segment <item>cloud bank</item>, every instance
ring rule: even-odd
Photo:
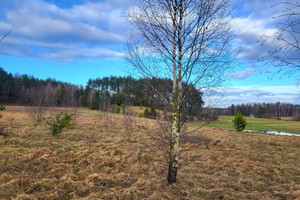
[[[3,35],[15,24],[15,27],[12,33],[1,43],[0,54],[11,56],[18,56],[33,57],[41,59],[53,59],[67,61],[75,59],[88,59],[101,58],[116,59],[121,58],[122,45],[125,41],[128,28],[126,21],[126,13],[133,5],[133,0],[117,0],[89,1],[81,0],[74,2],[65,2],[54,0],[32,0],[28,1],[18,0],[9,0],[1,3],[0,12],[0,34]],[[284,8],[284,4],[270,8],[281,1],[277,0],[271,0],[267,1],[255,0],[243,0],[237,2],[235,11],[232,15],[233,23],[234,27],[233,32],[235,36],[235,44],[238,44],[239,52],[236,57],[241,60],[252,61],[256,61],[260,58],[265,55],[267,51],[276,45],[275,43],[266,42],[263,46],[257,42],[262,40],[262,35],[272,35],[277,31],[276,25],[279,21],[274,20],[273,16],[278,16]]]
[[[18,56],[33,57],[43,59],[66,61],[77,59],[103,58],[110,59],[117,59],[121,58],[121,44],[125,41],[127,28],[125,19],[126,11],[131,4],[130,0],[113,0],[101,2],[89,2],[79,5],[74,5],[70,8],[61,8],[54,4],[39,0],[24,1],[20,0],[11,0],[5,2],[0,9],[0,34],[4,34],[8,30],[15,24],[15,27],[11,34],[1,43],[0,54],[10,56]]]
[[[15,26],[12,32],[0,44],[0,55],[24,58],[23,57],[49,61],[68,62],[85,61],[101,59],[112,60],[120,60],[123,56],[122,51],[122,47],[126,39],[126,35],[128,28],[126,21],[126,13],[133,5],[133,0],[80,0],[72,1],[50,0],[7,0],[1,2],[0,13],[0,36],[4,35],[14,24]],[[276,26],[280,23],[280,19],[272,17],[280,15],[285,5],[278,5],[272,8],[273,5],[278,4],[281,0],[270,0],[266,1],[256,0],[243,0],[236,1],[235,10],[231,16],[233,24],[234,43],[232,45],[238,49],[236,57],[245,67],[226,76],[233,81],[248,81],[256,78],[262,67],[261,63],[257,62],[269,50],[276,46],[276,42],[265,42],[263,46],[261,43],[263,35],[273,35],[277,30]],[[250,87],[234,87],[228,88],[227,92],[221,102],[220,106],[234,103],[265,102],[281,102],[296,103],[300,104],[299,91],[296,86],[256,87],[254,86]],[[263,73],[274,73],[274,71],[267,71],[263,71]],[[217,97],[223,96],[220,92]],[[291,3],[297,0],[290,0]]]
[[[226,107],[232,104],[260,103],[266,102],[275,103],[279,102],[283,103],[300,104],[300,87],[294,86],[273,86],[257,87],[253,86],[233,87],[223,88],[217,92],[212,95],[204,97],[204,102],[215,102],[211,105],[207,104],[204,106],[222,107]]]

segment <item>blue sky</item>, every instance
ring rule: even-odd
[[[0,36],[5,34],[15,24],[15,29],[0,44],[0,67],[11,73],[28,74],[42,79],[51,78],[79,85],[85,85],[88,79],[113,75],[130,75],[126,70],[126,64],[122,59],[124,44],[129,28],[126,22],[126,13],[133,5],[132,0],[89,0],[25,0],[0,0]],[[270,7],[280,1],[276,0],[263,1],[259,0],[241,0],[234,3],[234,10],[231,17],[235,25],[233,31],[235,35],[235,41],[239,46],[239,51],[236,56],[240,63],[241,67],[233,73],[227,75],[229,79],[225,89],[226,92],[221,105],[227,105],[233,103],[262,102],[284,102],[300,104],[300,90],[297,86],[299,79],[299,73],[288,76],[273,73],[272,68],[268,68],[256,61],[263,56],[272,44],[261,46],[258,42],[263,35],[269,35],[275,33],[277,21],[272,17],[277,15],[283,10],[282,6]]]

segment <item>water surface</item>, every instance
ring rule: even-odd
[[[283,132],[273,131],[267,130],[263,131],[255,130],[243,130],[246,132],[257,132],[271,134],[279,135],[290,136],[300,136],[300,134],[295,134]]]

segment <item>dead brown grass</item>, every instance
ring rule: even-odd
[[[109,127],[96,115],[80,113],[77,117],[75,127],[67,130],[57,137],[53,137],[46,126],[34,127],[30,118],[26,113],[20,110],[22,107],[14,107],[3,112],[3,119],[6,124],[7,137],[0,136],[0,199],[134,199],[294,199],[300,198],[300,137],[294,137],[270,135],[255,133],[238,133],[234,131],[219,129],[205,128],[182,139],[178,182],[169,186],[166,181],[167,169],[165,158],[156,148],[154,142],[145,132],[155,126],[155,122],[135,122],[135,127],[140,127],[132,130],[131,137],[129,141],[122,119],[110,119],[113,126]],[[211,140],[220,140],[220,143],[210,143]],[[11,118],[15,118],[10,124]],[[152,123],[150,126],[144,123]]]

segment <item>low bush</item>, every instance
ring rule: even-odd
[[[47,125],[51,126],[50,127],[51,132],[52,130],[52,135],[54,136],[60,134],[62,132],[63,128],[65,128],[69,127],[73,125],[73,121],[72,116],[76,115],[74,113],[70,114],[65,113],[64,116],[62,116],[63,112],[61,112],[56,115],[56,121],[52,123],[48,121],[47,120]]]
[[[141,110],[139,111],[138,112],[138,116],[140,117],[144,117],[144,112],[145,111]]]

